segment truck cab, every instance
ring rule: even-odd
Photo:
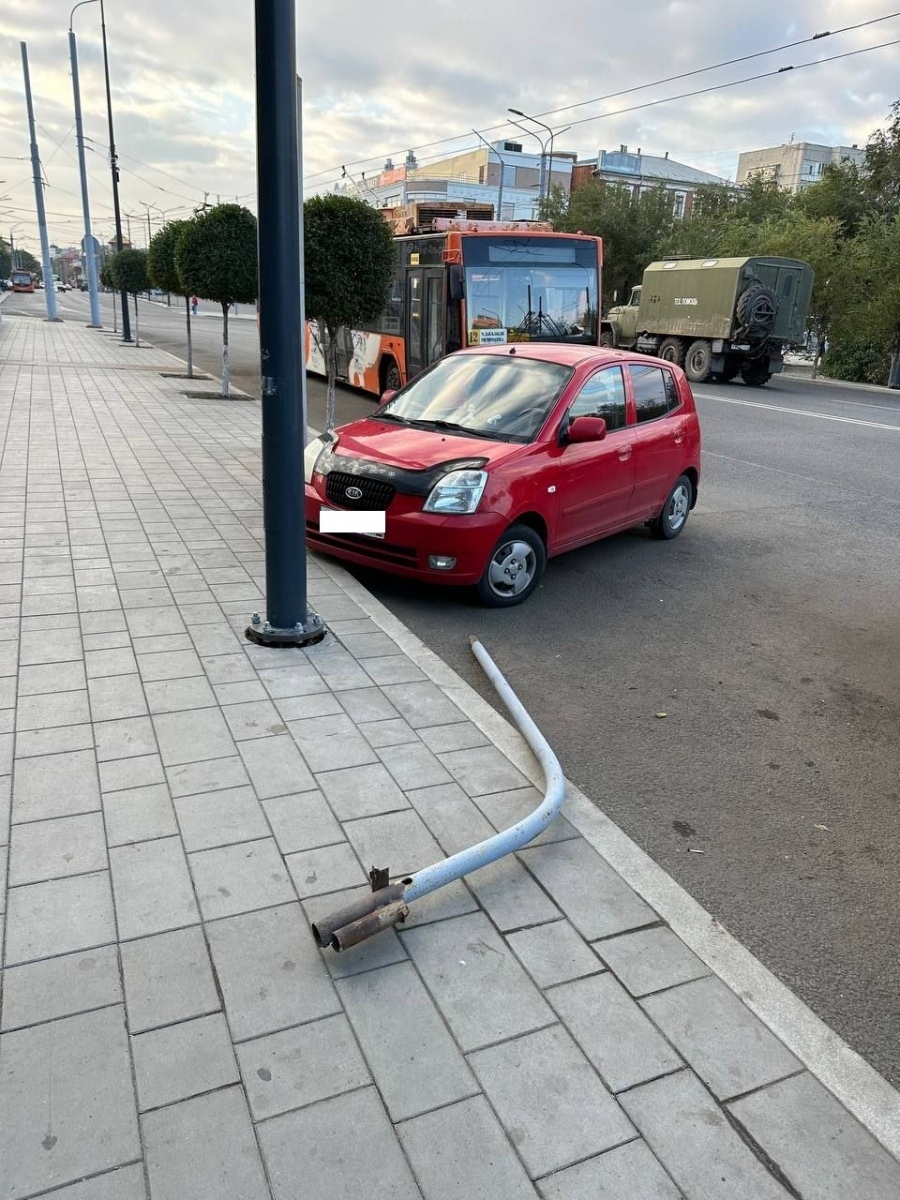
[[[605,345],[628,348],[632,346],[636,338],[641,299],[642,285],[632,287],[631,295],[625,304],[611,308],[602,324],[601,344]]]

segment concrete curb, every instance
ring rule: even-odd
[[[563,813],[579,832],[672,929],[746,1004],[890,1154],[900,1160],[900,1094],[810,1009],[573,784],[567,782]],[[331,560],[316,559],[362,609],[435,684],[439,686],[528,779],[542,790],[541,770],[521,735],[487,702],[346,571]]]

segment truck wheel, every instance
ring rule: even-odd
[[[710,377],[712,356],[710,344],[704,340],[697,340],[690,344],[685,357],[684,368],[689,380],[694,383],[703,383]]]
[[[741,370],[741,375],[744,382],[747,386],[754,387],[760,387],[766,384],[771,377],[771,373],[767,369],[766,365],[759,363],[751,363],[744,366]]]
[[[684,346],[680,338],[671,337],[663,340],[659,348],[658,357],[675,365],[682,366],[684,362]]]
[[[612,348],[614,344],[612,334],[604,331],[600,336],[599,344],[601,347]]]

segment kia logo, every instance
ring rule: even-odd
[[[358,500],[362,498],[363,494],[362,490],[359,487],[351,486],[345,489],[345,496],[349,499],[354,500]]]

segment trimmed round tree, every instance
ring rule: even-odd
[[[134,296],[135,318],[135,345],[140,347],[139,332],[139,320],[137,298],[138,294],[148,290],[150,285],[147,267],[147,252],[143,250],[128,248],[116,253],[109,261],[110,271],[116,287]]]
[[[325,360],[327,377],[326,430],[333,430],[335,421],[335,387],[337,372],[337,338],[340,327],[359,328],[372,322],[382,313],[388,300],[395,267],[395,250],[391,230],[379,212],[360,199],[332,194],[312,197],[304,203],[304,241],[306,314]]]
[[[257,222],[253,214],[246,208],[237,204],[221,204],[203,211],[185,225],[175,247],[175,265],[185,295],[194,295],[220,303],[223,315],[223,371],[221,396],[227,397],[229,392],[228,329],[228,310],[234,303],[254,303],[258,294]]]
[[[169,222],[151,238],[148,251],[148,271],[151,283],[156,287],[169,293],[184,297],[185,301],[187,341],[187,370],[188,378],[193,378],[192,339],[189,293],[185,289],[177,269],[175,260],[176,248],[189,222],[181,220]]]

